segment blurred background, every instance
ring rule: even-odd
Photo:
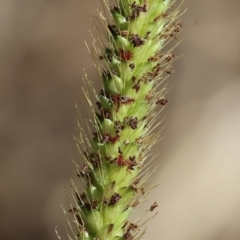
[[[81,102],[83,67],[98,87],[99,79],[93,69],[90,57],[83,40],[91,41],[89,30],[91,26],[90,17],[97,14],[96,10],[98,1],[72,0],[31,0],[0,0],[0,240],[52,240],[57,239],[54,231],[55,227],[64,235],[63,218],[61,207],[65,200],[65,192],[69,185],[73,170],[72,159],[78,157],[73,137],[77,132],[75,103],[79,104],[79,115],[86,116],[86,112]],[[227,1],[223,0],[192,0],[185,3],[186,12],[182,18],[183,30],[180,37],[184,40],[174,53],[182,57],[174,63],[175,72],[168,81],[171,89],[167,96],[169,102],[163,114],[166,118],[163,134],[164,138],[155,149],[161,152],[157,160],[160,165],[152,180],[160,185],[152,191],[148,199],[147,206],[155,201],[159,203],[158,214],[148,225],[148,231],[143,239],[170,240],[240,240],[240,102],[240,0]]]

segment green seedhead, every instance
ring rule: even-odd
[[[179,15],[179,7],[173,7],[175,0],[116,0],[115,6],[105,2],[108,16],[100,14],[107,37],[105,40],[99,35],[99,43],[94,40],[94,54],[99,56],[95,64],[102,80],[102,88],[96,96],[96,108],[94,109],[85,88],[84,92],[94,113],[93,123],[91,127],[83,126],[79,129],[92,132],[91,137],[87,137],[86,133],[81,133],[78,141],[79,149],[82,154],[85,163],[81,168],[77,168],[77,174],[84,184],[82,192],[72,183],[74,190],[74,200],[69,209],[74,219],[68,221],[73,236],[68,235],[68,239],[91,240],[124,240],[141,239],[143,231],[139,231],[141,223],[132,222],[128,219],[135,209],[142,201],[145,195],[144,184],[149,176],[149,150],[159,138],[158,126],[161,121],[156,117],[167,102],[163,95],[166,87],[163,83],[167,76],[171,74],[170,65],[175,55],[169,51],[164,52],[163,47],[172,39],[176,39],[182,25],[176,21]],[[156,201],[147,211],[153,211],[157,205]],[[155,108],[160,105],[156,112]]]

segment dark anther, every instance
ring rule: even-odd
[[[148,91],[150,92],[147,94],[146,93],[145,100],[149,103],[152,101],[154,96],[152,91]],[[148,117],[144,118],[142,119],[144,120]]]
[[[85,202],[84,206],[89,210],[93,210],[96,209],[98,202],[97,200],[93,200],[89,202]]]
[[[115,36],[119,35],[119,31],[115,25],[108,25],[108,28],[111,33],[113,36],[113,37],[117,37]]]
[[[133,240],[133,237],[130,231],[127,231],[123,236],[125,240]]]
[[[129,161],[127,163],[129,171],[130,170],[134,170],[134,168],[137,164],[136,159],[135,161],[135,156],[131,157],[129,157]]]
[[[109,162],[111,164],[115,164],[117,159],[118,158],[113,158],[115,159],[110,159]]]
[[[78,224],[82,226],[83,224],[82,220],[79,215],[75,215],[75,216],[77,220]]]
[[[144,196],[145,192],[145,188],[144,190],[143,186],[140,190],[141,194],[143,194]]]
[[[135,64],[133,63],[132,63],[128,66],[133,70],[135,68]]]
[[[118,149],[118,153],[122,155],[123,153],[119,145]]]
[[[144,6],[137,5],[135,1],[131,4],[130,3],[131,10],[132,8],[132,13],[130,17],[131,20],[132,18],[132,20],[138,17],[139,17],[141,11],[142,12],[147,12],[146,4],[142,5]]]
[[[159,99],[154,103],[159,104],[160,104],[164,106],[165,105],[168,103],[168,100],[164,98],[161,98]]]
[[[117,75],[117,70],[116,69],[112,69],[111,72],[113,75]]]
[[[127,231],[134,231],[138,229],[138,225],[133,223],[130,223],[127,229]]]
[[[116,6],[114,6],[113,9],[114,10],[119,13],[120,13],[120,8]]]
[[[93,135],[93,139],[98,139],[98,133],[95,132],[91,135]]]
[[[170,74],[171,74],[171,71],[170,70],[166,70],[165,73]]]
[[[111,198],[108,204],[109,206],[114,205],[121,199],[121,197],[118,193],[114,193]]]
[[[167,62],[169,62],[174,58],[174,54],[172,53],[171,53],[167,55],[165,59],[166,59]]]
[[[131,161],[135,161],[136,157],[135,156],[131,157],[130,155],[129,160]]]
[[[104,96],[105,94],[103,89],[101,89],[99,95]]]
[[[166,12],[162,14],[163,19],[164,18],[170,15],[172,13],[168,12]]]
[[[139,205],[140,202],[138,200],[134,201],[132,204],[131,202],[131,207],[134,208],[138,205]]]
[[[148,61],[154,61],[152,62],[157,61],[158,61],[165,55],[157,53],[155,56],[149,58]]]
[[[102,201],[103,204],[108,205],[108,202],[106,198],[103,198]]]
[[[111,156],[109,155],[108,154],[105,158],[106,161],[110,161],[111,160]]]
[[[153,72],[152,77],[154,78],[159,74],[161,67],[160,63],[159,63],[153,68]]]
[[[89,174],[89,166],[86,164],[84,164],[80,172],[81,176],[83,177]]]
[[[106,56],[109,62],[112,62],[113,60],[113,56],[110,54],[106,55]]]
[[[132,117],[134,118],[130,118],[129,123],[129,124],[132,129],[136,129],[137,127],[138,121],[137,117]]]
[[[118,112],[120,105],[121,104],[128,104],[134,102],[134,99],[132,99],[126,96],[121,96],[120,94],[116,94],[112,96],[112,99],[113,103],[117,105],[117,107],[116,111]]]
[[[74,207],[74,208],[67,210],[69,211],[67,212],[74,213],[78,212],[77,208]]]
[[[112,117],[112,115],[109,109],[103,109],[102,111],[102,115],[104,118],[111,119]]]
[[[130,39],[133,44],[134,47],[137,47],[143,45],[145,42],[146,41],[142,39],[136,34],[134,35],[133,35],[131,39]]]
[[[137,90],[136,91],[137,94],[140,89],[140,85],[139,82],[135,84],[132,88],[133,89]]]
[[[138,193],[138,189],[135,185],[131,184],[133,185],[130,185],[131,190],[132,190],[136,193]]]
[[[133,183],[131,184],[136,185],[140,182],[140,178],[136,178],[133,182]]]
[[[102,141],[100,142],[104,143],[108,143],[109,142],[114,143],[119,139],[119,135],[117,135],[114,137],[113,137],[108,133],[104,133],[102,137]]]
[[[119,121],[115,121],[114,124],[114,128],[117,134],[118,133],[123,129],[122,123]]]
[[[99,110],[100,109],[102,108],[102,107],[100,102],[98,101],[97,100],[96,104]]]
[[[102,163],[101,160],[101,156],[99,152],[97,152],[91,160],[92,165],[94,165],[92,166],[96,168],[102,165],[100,164]]]
[[[85,193],[83,192],[80,196],[81,201],[83,204],[88,202],[88,199]]]
[[[120,101],[121,104],[128,104],[134,102],[134,99],[130,98],[126,96],[121,96]]]
[[[177,23],[179,24],[175,24],[174,27],[175,27],[174,30],[175,33],[179,33],[181,31],[182,25],[181,23]]]
[[[145,115],[142,119],[142,120],[146,120],[149,116],[150,115]]]
[[[153,211],[158,205],[155,201],[151,207],[150,206],[150,211]]]
[[[124,61],[128,61],[132,59],[132,53],[129,51],[125,51],[121,49],[119,51],[119,55],[121,59],[122,60]]]
[[[103,133],[102,140],[101,142],[103,143],[107,143],[111,140],[109,140],[111,136],[109,135],[111,134],[106,133],[104,135]]]

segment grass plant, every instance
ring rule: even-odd
[[[174,7],[177,1],[171,0],[117,0],[111,4],[103,0],[105,12],[100,12],[100,21],[95,22],[99,33],[93,41],[93,49],[91,53],[95,61],[95,65],[102,82],[102,89],[95,91],[94,87],[95,80],[91,81],[85,76],[88,87],[83,90],[86,97],[86,101],[93,114],[92,120],[79,126],[80,132],[77,142],[84,164],[80,168],[77,164],[77,175],[83,184],[82,190],[73,182],[74,195],[67,215],[72,214],[72,219],[68,221],[69,228],[68,239],[85,240],[123,240],[142,239],[145,229],[142,225],[146,222],[142,216],[138,222],[130,221],[130,216],[143,201],[148,191],[145,187],[146,182],[151,174],[152,146],[161,138],[159,127],[162,121],[160,113],[168,101],[164,96],[167,84],[165,79],[172,73],[171,64],[174,59],[173,49],[165,50],[166,44],[172,39],[176,40],[182,26],[178,21],[181,3]],[[155,201],[146,212],[153,212],[157,205]],[[96,99],[91,98],[88,90],[89,86],[94,94]]]

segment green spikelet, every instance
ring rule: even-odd
[[[174,0],[117,0],[115,6],[106,4],[111,20],[105,18],[109,44],[103,48],[98,64],[101,74],[103,89],[97,95],[97,106],[94,114],[93,135],[89,139],[82,134],[79,139],[80,148],[87,148],[83,153],[85,162],[82,168],[78,169],[78,176],[83,180],[85,189],[80,193],[73,182],[75,191],[74,198],[74,203],[69,211],[73,214],[73,221],[69,221],[70,226],[73,222],[77,225],[72,228],[74,236],[68,239],[91,240],[129,240],[142,238],[141,232],[137,223],[130,222],[128,218],[141,201],[145,192],[143,186],[149,174],[145,167],[149,165],[150,160],[147,155],[151,147],[158,139],[159,133],[155,131],[159,121],[155,122],[157,114],[153,112],[157,105],[164,105],[168,102],[163,96],[165,86],[159,91],[159,87],[170,73],[170,65],[174,56],[171,52],[164,53],[163,48],[169,40],[176,37],[182,26],[177,21],[179,14],[179,7],[172,7]],[[147,211],[153,211],[158,204],[154,203]],[[90,99],[85,91],[88,100]]]

